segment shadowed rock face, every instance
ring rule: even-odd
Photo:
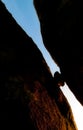
[[[21,129],[26,130],[24,129],[37,130],[76,130],[76,126],[73,117],[71,109],[66,99],[63,94],[60,90],[60,88],[55,85],[55,82],[46,63],[43,58],[42,55],[34,43],[29,36],[26,35],[26,34],[20,27],[16,22],[11,15],[6,9],[0,0],[0,129],[12,129]]]
[[[83,104],[83,51],[82,42],[83,44],[82,32],[83,28],[82,23],[82,5],[80,1],[64,0],[56,0],[58,1],[52,0],[53,1],[47,0],[34,0],[34,3],[37,13],[38,14],[41,26],[41,31],[43,38],[44,43],[46,47],[52,56],[53,58],[60,68],[62,76],[64,77],[64,79],[68,85],[79,101]]]

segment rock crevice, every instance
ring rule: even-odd
[[[17,23],[1,1],[0,2],[0,129],[12,129],[21,129],[26,130],[24,129],[37,130],[75,130],[77,129],[74,120],[71,108],[63,94],[60,89],[60,88],[55,85],[54,80],[48,67],[41,53],[33,41],[23,30]]]

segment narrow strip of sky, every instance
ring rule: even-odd
[[[33,4],[32,5],[33,0],[2,0],[5,4],[8,9],[11,13],[18,23],[24,30],[34,41],[42,53],[52,73],[52,75],[53,75],[55,71],[60,71],[58,66],[56,65],[46,49],[45,49],[42,39],[40,31],[40,24],[35,10]]]
[[[43,43],[40,31],[40,26],[37,15],[36,14],[33,4],[32,5],[33,0],[2,0],[5,4],[6,6],[18,23],[25,31],[34,41],[37,45],[38,47],[41,51],[48,65],[49,66],[52,73],[53,75],[55,71],[60,71],[56,64],[54,62],[49,54],[45,48],[43,44]],[[73,111],[74,115],[78,128],[78,130],[83,130],[83,108],[73,95],[66,85],[62,88],[61,89],[67,98],[70,104]]]

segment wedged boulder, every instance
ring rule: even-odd
[[[74,120],[71,108],[59,87],[57,87],[49,69],[41,53],[30,37],[26,34],[16,22],[9,12],[7,10],[2,2],[0,0],[0,129],[21,129],[26,130],[24,129],[37,130],[76,130],[76,126]]]
[[[61,72],[62,75],[67,84],[78,100],[83,104],[83,49],[82,45],[83,41],[82,34],[83,27],[82,23],[83,23],[82,17],[83,7],[82,9],[82,4],[80,0],[75,1],[69,0],[56,0],[58,1],[52,0],[53,1],[47,0],[34,0],[34,5],[36,9],[40,22],[41,27],[41,31],[44,43],[47,49],[50,53],[53,58],[60,68]]]

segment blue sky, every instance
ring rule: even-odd
[[[53,74],[56,70],[59,71],[59,69],[52,59],[51,57],[45,48],[43,44],[43,43],[40,31],[40,26],[37,15],[32,3],[34,1],[32,0],[2,0],[5,4],[6,6],[18,23],[25,31],[31,38],[32,36],[32,38],[37,45],[38,47],[41,51],[48,65],[49,66],[52,73]],[[72,110],[74,114],[75,119],[78,127],[78,130],[83,130],[83,108],[80,104],[76,99],[67,86],[66,84],[61,90],[62,90],[64,94],[67,98],[72,108]]]
[[[32,38],[38,47],[41,51],[48,65],[49,66],[52,73],[53,75],[55,71],[58,70],[59,72],[59,69],[52,59],[51,57],[45,48],[43,43],[40,31],[40,24],[38,18],[36,14],[36,12],[32,3],[33,3],[33,0],[2,0],[6,5],[6,6],[18,23],[25,31],[31,38],[32,36]]]

